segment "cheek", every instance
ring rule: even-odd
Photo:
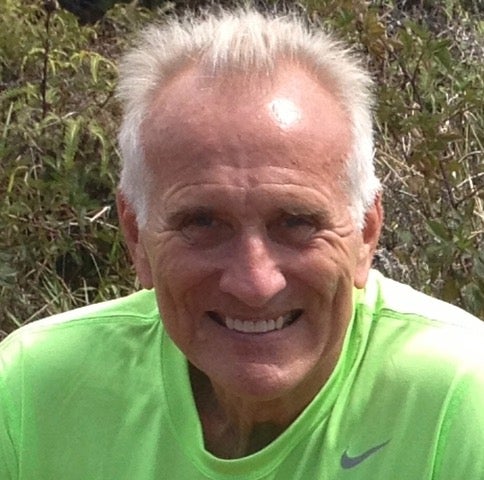
[[[174,253],[169,254],[164,260],[159,262],[160,278],[164,283],[168,282],[174,287],[176,286],[180,291],[184,291],[196,288],[201,288],[203,284],[203,280],[213,275],[216,270],[215,265],[202,256],[192,254],[186,252]]]
[[[320,321],[335,328],[333,333],[338,331],[342,323],[344,326],[351,313],[354,278],[354,262],[348,256],[336,254],[334,250],[320,250],[305,258],[305,261],[300,263],[298,278],[303,280],[306,286],[310,287],[314,293],[316,301],[316,307],[319,313]],[[336,319],[341,319],[341,323],[336,321]]]
[[[205,255],[196,254],[185,246],[180,246],[178,242],[172,242],[165,245],[165,248],[161,249],[153,260],[153,267],[155,280],[154,285],[159,298],[160,308],[163,314],[172,316],[176,314],[182,316],[190,312],[194,312],[200,307],[203,300],[207,298],[209,289],[213,289],[216,275],[214,266]]]
[[[298,277],[306,279],[307,283],[317,290],[321,290],[325,292],[329,289],[334,292],[342,281],[353,282],[356,261],[351,248],[343,242],[333,242],[321,241],[317,247],[301,255],[298,262],[294,262],[294,259],[288,259],[289,265],[297,265]]]

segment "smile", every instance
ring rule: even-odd
[[[223,316],[213,311],[207,312],[208,316],[219,324],[228,328],[228,329],[243,333],[266,333],[282,329],[292,324],[295,320],[301,316],[303,310],[297,309],[273,319],[259,319],[241,320],[227,316]]]

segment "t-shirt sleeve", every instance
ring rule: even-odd
[[[473,480],[484,480],[484,363],[478,368],[474,368],[460,377],[453,387],[449,395],[445,416],[442,420],[440,435],[436,456],[434,480],[454,480],[458,479]]]
[[[17,469],[17,460],[13,437],[13,427],[11,419],[12,405],[8,398],[8,392],[6,391],[6,387],[1,377],[3,372],[0,357],[0,480],[14,480],[18,478]]]
[[[13,480],[17,478],[15,471],[15,458],[13,446],[12,442],[8,435],[7,429],[2,415],[0,415],[0,478],[3,480]]]

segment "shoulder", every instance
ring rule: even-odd
[[[72,357],[76,354],[81,358],[97,347],[118,341],[129,332],[139,331],[160,323],[154,292],[145,290],[121,298],[95,304],[73,310],[30,323],[16,330],[0,343],[0,372],[4,372],[16,364],[23,364],[30,359],[40,365],[50,359],[61,359],[68,355]]]
[[[453,305],[420,292],[405,284],[400,283],[385,277],[375,270],[371,270],[362,302],[373,310],[375,315],[384,315],[419,318],[436,327],[441,326],[453,326],[459,328],[484,332],[484,323],[477,318],[460,308]]]
[[[142,290],[127,296],[82,307],[51,316],[25,325],[15,331],[6,338],[1,344],[2,346],[21,337],[27,336],[45,330],[61,330],[65,328],[78,327],[93,322],[98,324],[103,323],[134,321],[140,321],[151,318],[157,315],[156,299],[153,290]]]
[[[480,478],[484,463],[481,451],[484,438],[484,342],[484,323],[461,309],[421,293],[408,286],[388,279],[372,270],[365,290],[357,293],[355,322],[360,336],[360,361],[355,369],[355,379],[351,385],[352,400],[358,413],[357,422],[363,422],[366,431],[380,430],[382,438],[391,438],[398,456],[398,464],[410,460],[412,466],[431,462],[435,479]],[[400,445],[405,445],[403,457]]]
[[[462,376],[467,372],[484,386],[484,322],[455,306],[419,292],[409,286],[390,280],[377,272],[372,271],[360,305],[366,311],[368,320],[371,324],[374,346],[392,357],[392,362],[408,373],[411,378],[415,378],[420,373],[423,379],[430,376],[437,382],[441,379],[445,384],[457,376]]]

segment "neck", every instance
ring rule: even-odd
[[[227,459],[240,458],[259,451],[271,443],[291,424],[314,397],[319,389],[315,392],[306,390],[297,395],[291,395],[286,398],[264,401],[252,401],[228,393],[211,382],[206,375],[195,367],[190,364],[190,377],[196,405],[203,431],[205,448],[217,457]]]

